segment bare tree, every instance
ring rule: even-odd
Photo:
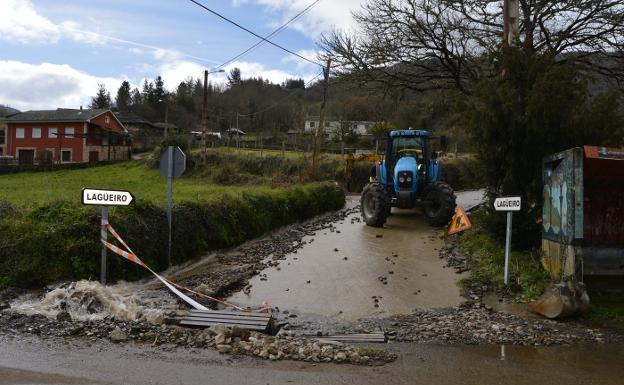
[[[419,91],[445,88],[470,93],[475,80],[483,76],[493,76],[486,60],[488,55],[499,50],[502,43],[503,25],[502,1],[451,0],[370,0],[354,16],[359,28],[354,32],[334,32],[323,37],[321,43],[329,54],[333,55],[337,71],[350,80],[371,86],[399,87]],[[558,62],[573,60],[591,72],[606,76],[622,87],[624,83],[624,3],[620,0],[593,0],[559,1],[520,0],[520,39],[517,45],[528,54],[540,53],[548,54]]]

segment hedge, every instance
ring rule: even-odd
[[[52,205],[40,207],[26,213],[4,208],[0,223],[0,288],[9,286],[29,288],[40,287],[50,282],[98,277],[100,259],[99,228],[99,212],[97,208],[80,206],[67,203],[58,203]],[[182,202],[174,207],[172,261],[177,264],[199,257],[208,251],[237,245],[279,227],[310,218],[321,213],[343,207],[345,200],[342,190],[334,183],[323,183],[257,192],[252,191],[238,195],[227,195],[206,203]],[[148,202],[111,209],[110,222],[143,261],[157,271],[165,270],[167,263],[167,221],[165,208]],[[108,280],[135,280],[145,276],[146,271],[120,258],[111,255],[108,260]]]

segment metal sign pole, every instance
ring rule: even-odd
[[[108,206],[101,206],[101,230],[100,235],[102,240],[106,241],[108,232],[106,226],[108,222],[108,216],[109,212],[108,210]],[[107,248],[102,244],[101,255],[101,268],[100,281],[102,285],[106,285],[107,267]]]
[[[512,219],[513,211],[507,211],[507,220],[506,233],[505,254],[504,277],[504,283],[506,286],[509,282],[509,271],[510,249],[511,237],[512,223]]]
[[[172,217],[173,195],[173,175],[174,155],[173,151],[175,147],[171,146],[167,148],[168,154],[168,161],[167,168],[168,172],[167,183],[167,196],[168,208],[167,212],[168,222],[168,267],[171,267],[172,263],[171,258],[172,230]]]

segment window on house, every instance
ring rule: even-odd
[[[61,153],[61,161],[64,162],[71,162],[71,151],[69,150],[62,150]]]
[[[329,122],[325,122],[325,127],[330,127],[330,122],[328,121]]]
[[[57,138],[58,130],[57,128],[49,128],[48,131],[48,138],[52,138],[53,139]]]
[[[0,145],[4,145],[5,143],[5,130],[6,129],[2,128],[0,130]]]
[[[23,128],[16,128],[16,138],[19,139],[23,139],[25,136],[25,129]]]
[[[65,137],[68,138],[74,138],[75,130],[73,127],[68,127],[66,128],[65,129]]]
[[[33,128],[32,131],[32,137],[33,139],[37,139],[41,138],[41,128]]]
[[[311,121],[310,123],[310,127],[313,128],[315,127],[315,122]]]

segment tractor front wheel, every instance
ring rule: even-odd
[[[367,225],[375,227],[383,227],[384,224],[391,211],[391,202],[389,194],[385,187],[378,183],[370,183],[364,187],[361,198],[361,210],[363,219]]]
[[[451,220],[455,212],[456,206],[456,198],[452,189],[447,183],[441,182],[435,182],[426,189],[424,193],[425,202],[424,211],[427,222],[432,226],[439,227],[447,225]]]

